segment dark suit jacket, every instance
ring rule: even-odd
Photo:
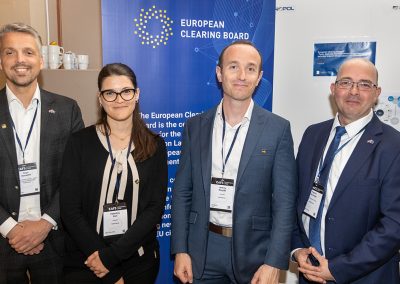
[[[293,151],[293,145],[289,122],[265,110],[255,104],[242,153],[237,178],[233,214],[233,263],[235,275],[240,283],[248,283],[260,265],[265,264],[282,269],[287,269],[291,231],[293,227],[295,218],[295,200],[297,195],[295,162]],[[173,254],[183,252],[190,253],[195,278],[200,278],[204,270],[206,255],[210,206],[210,194],[212,151],[212,134],[216,107],[187,121],[184,131],[182,153],[179,167],[174,184],[172,204],[172,227],[171,250]]]
[[[367,126],[345,167],[339,179],[325,218],[325,253],[329,263],[329,268],[338,283],[360,283],[365,284],[388,283],[400,283],[399,276],[400,218],[400,135],[395,129],[383,123],[374,115],[373,119]],[[309,127],[305,132],[299,148],[297,159],[299,175],[299,197],[297,210],[298,222],[298,227],[293,236],[292,248],[309,247],[310,243],[306,235],[301,219],[304,208],[309,196],[317,167],[332,126],[333,120],[329,120]],[[302,277],[300,283],[307,283],[306,279]]]
[[[59,200],[59,180],[63,153],[68,138],[71,133],[84,127],[80,110],[76,102],[71,99],[42,90],[40,90],[41,102],[40,159],[40,201],[42,214],[47,214],[52,218],[60,225]],[[1,175],[0,180],[0,225],[10,217],[18,220],[20,200],[19,177],[17,166],[17,160],[14,136],[5,88],[0,91],[0,171]],[[50,240],[54,240],[54,245],[56,250],[61,251],[63,244],[61,238],[58,238],[59,232],[52,230],[48,236]]]

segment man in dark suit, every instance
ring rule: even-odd
[[[299,194],[297,211],[298,226],[293,235],[292,246],[301,274],[299,283],[326,282],[367,284],[388,283],[392,284],[399,283],[400,213],[400,134],[396,130],[380,121],[372,110],[381,92],[378,82],[378,72],[372,63],[364,59],[352,59],[345,62],[338,71],[336,81],[331,84],[331,93],[338,110],[335,119],[310,126],[305,132],[299,148],[297,159],[299,178]]]
[[[296,173],[292,139],[289,122],[255,105],[252,99],[254,91],[262,77],[262,62],[261,55],[252,43],[247,41],[237,41],[226,47],[221,53],[216,71],[217,77],[222,86],[223,98],[219,105],[204,113],[188,120],[184,129],[182,154],[174,185],[172,207],[172,228],[171,251],[176,254],[174,273],[184,283],[258,283],[278,283],[279,269],[287,269],[289,260],[290,238],[295,219]]]
[[[16,23],[3,26],[0,30],[0,68],[6,77],[6,86],[0,92],[0,224],[0,264],[3,283],[28,283],[27,270],[32,283],[62,283],[62,263],[61,258],[63,243],[59,214],[59,194],[58,190],[62,156],[69,134],[83,127],[80,110],[75,101],[68,98],[53,94],[39,88],[37,78],[43,65],[40,36],[33,28],[24,24]]]

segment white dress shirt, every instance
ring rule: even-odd
[[[225,171],[223,177],[225,178],[234,180],[234,188],[236,188],[237,176],[240,161],[243,148],[247,134],[254,105],[253,99],[250,104],[242,120],[239,124],[232,126],[225,122],[226,126],[225,130],[224,145],[222,145],[223,128],[222,105],[223,99],[217,108],[216,114],[213,127],[212,142],[212,169],[211,176],[214,177],[221,178],[223,165],[222,154],[222,146],[225,159],[237,130],[240,127],[237,137],[228,160],[225,166]],[[232,212],[213,211],[210,211],[210,222],[214,223],[214,224],[226,227],[232,227]],[[231,204],[231,208],[233,208],[233,204]]]
[[[367,124],[372,120],[373,116],[372,108],[368,115],[353,122],[345,126],[346,132],[341,138],[339,149],[343,144],[347,143],[334,157],[328,179],[323,209],[321,219],[321,247],[325,256],[325,217],[335,190],[337,184],[343,170],[361,137]],[[340,125],[338,115],[336,115],[324,152],[324,158],[331,142],[335,135],[335,128]],[[307,236],[309,236],[309,229],[310,217],[303,213],[302,219]],[[316,176],[319,170],[319,166],[315,175]]]
[[[15,136],[17,131],[17,133],[23,148],[26,146],[25,152],[25,163],[36,163],[38,171],[38,175],[40,176],[40,141],[41,114],[40,91],[38,85],[30,103],[26,109],[24,107],[22,103],[13,93],[6,84],[6,92],[10,114],[15,126],[14,133],[14,138],[18,165],[23,163],[23,153]],[[18,218],[18,222],[29,220],[36,221],[42,218],[48,221],[54,226],[58,225],[51,217],[45,214],[41,217],[40,194],[35,195],[32,195],[20,197],[20,205]],[[17,223],[11,216],[7,220],[0,225],[0,232],[4,238]],[[36,108],[38,108],[36,117],[28,144],[26,145],[26,142],[31,125],[35,114]]]

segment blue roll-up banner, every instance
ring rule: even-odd
[[[369,60],[373,63],[375,63],[376,46],[376,42],[342,42],[338,43],[318,43],[314,44],[314,61],[313,76],[336,76],[338,69],[343,62],[349,59],[354,58],[365,58]]]
[[[226,45],[236,40],[245,39],[254,42],[263,56],[263,78],[253,98],[256,103],[267,109],[272,110],[272,93],[275,17],[275,0],[176,0],[172,1],[160,0],[155,1],[147,0],[136,1],[130,0],[102,0],[103,64],[121,62],[127,64],[136,72],[140,90],[140,104],[142,115],[149,127],[165,139],[168,151],[169,178],[168,185],[168,193],[164,212],[158,233],[158,237],[161,247],[161,265],[157,283],[173,283],[173,264],[169,252],[171,202],[173,182],[179,160],[182,128],[187,119],[217,104],[221,99],[221,91],[216,80],[215,69],[219,54]]]

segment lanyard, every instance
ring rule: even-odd
[[[364,126],[360,131],[349,140],[337,149],[333,154],[331,159],[333,160],[337,153],[338,153],[350,142],[363,131],[365,130],[366,126]],[[319,178],[322,172],[325,168],[329,161],[324,161],[326,160],[322,158],[324,157],[321,157],[319,163],[319,168],[317,176],[317,180],[319,180]]]
[[[240,129],[242,125],[240,125],[237,129],[235,133],[231,144],[228,151],[226,158],[224,160],[224,142],[226,127],[225,115],[224,114],[223,107],[221,106],[223,122],[222,144],[222,148],[221,152],[222,156],[222,176],[223,176],[225,171],[225,167],[232,151],[233,147],[235,143]]]
[[[112,163],[111,172],[113,171],[115,164],[116,159],[113,157],[111,145],[110,141],[109,136],[108,134],[105,134],[109,151],[109,153]],[[122,173],[118,173],[117,176],[115,187],[116,193],[114,191],[114,195],[118,197],[119,190],[121,177]],[[127,158],[128,158],[130,154],[132,141],[130,140],[127,153]],[[107,191],[108,193],[108,189],[107,187]],[[117,197],[117,201],[118,203],[118,199]],[[108,186],[109,188],[109,185]]]
[[[38,106],[39,102],[37,101],[36,109],[34,115],[25,143],[25,147],[22,147],[22,144],[17,132],[15,125],[12,118],[11,117],[11,122],[13,127],[18,144],[23,156],[23,164],[25,164],[25,151],[27,146],[30,139],[34,124],[37,116]]]

